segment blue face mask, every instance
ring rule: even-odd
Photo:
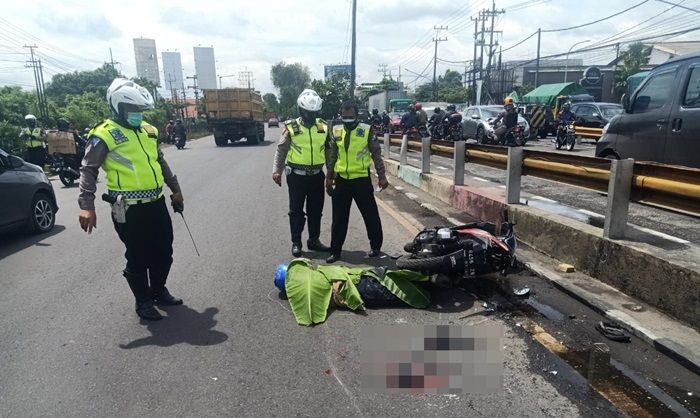
[[[129,112],[127,113],[127,117],[126,119],[128,124],[133,127],[140,127],[143,120],[143,113],[139,112]]]

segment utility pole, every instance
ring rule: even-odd
[[[471,20],[474,21],[475,26],[474,29],[474,46],[472,66],[471,84],[472,84],[473,103],[476,103],[476,64],[477,60],[478,28],[479,18],[473,18],[472,16]]]
[[[32,67],[33,69],[37,95],[37,106],[41,119],[43,119],[44,123],[48,123],[49,113],[44,90],[43,71],[40,60],[35,59],[34,50],[39,47],[35,45],[23,45],[30,50],[31,60],[26,63],[24,67]]]
[[[539,83],[539,79],[540,57],[541,35],[541,28],[538,28],[537,35],[537,48],[536,59],[535,80],[535,88],[538,87]]]
[[[193,80],[193,85],[187,87],[194,90],[195,100],[195,112],[194,116],[196,120],[199,110],[199,91],[197,83],[197,76],[196,74],[192,76],[187,76],[186,79],[190,79]]]
[[[615,85],[617,64],[619,59],[620,51],[620,45],[618,42],[615,47],[616,51],[616,57],[612,70],[612,72],[611,94],[615,94]]]
[[[388,65],[386,64],[378,64],[378,73],[382,73],[383,74],[383,78],[381,79],[385,79],[387,75],[388,69],[387,70]]]
[[[436,102],[438,98],[437,85],[437,75],[436,73],[437,69],[437,57],[438,43],[443,41],[447,41],[447,37],[443,38],[439,37],[439,32],[443,30],[447,30],[449,26],[439,26],[441,27],[434,26],[436,33],[436,35],[433,39],[434,44],[435,42],[433,64],[434,64],[433,75],[433,90],[432,99]]]
[[[352,0],[352,30],[351,53],[351,73],[349,97],[352,99],[354,96],[356,80],[356,16],[357,0]]]

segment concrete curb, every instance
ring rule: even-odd
[[[546,266],[545,256],[521,247],[519,256],[529,271],[547,281],[562,291],[615,323],[695,373],[700,374],[700,353],[697,348],[700,347],[700,332],[666,315],[658,310],[631,297],[610,285],[580,273],[564,275]],[[413,186],[417,187],[446,204],[453,206],[455,190],[454,186],[444,187],[450,183],[430,176],[421,175],[420,187],[411,182],[405,182]],[[388,161],[388,173],[403,180],[400,175],[405,169],[401,170],[395,161]],[[439,208],[427,203],[423,203],[413,198],[424,208],[444,218]],[[642,306],[643,312],[624,311],[624,306]],[[493,208],[503,208],[498,201],[494,203]],[[447,219],[450,223],[459,224],[457,220]],[[411,192],[401,188],[401,192],[406,194]],[[411,172],[411,179],[415,181],[415,175]],[[411,166],[410,171],[420,171]],[[593,227],[584,225],[587,229]]]

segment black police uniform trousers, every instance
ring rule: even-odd
[[[370,176],[347,180],[337,175],[332,198],[333,211],[332,222],[331,253],[340,255],[346,238],[352,201],[354,200],[363,218],[365,225],[371,249],[380,250],[383,242],[383,232],[380,218],[374,194],[374,188]]]
[[[123,273],[137,301],[142,302],[151,298],[153,293],[158,293],[164,289],[172,262],[173,227],[164,196],[156,201],[129,206],[126,215],[126,223],[113,223],[119,237],[126,247],[125,255],[127,262]]]
[[[25,161],[30,162],[28,163],[34,164],[41,167],[46,163],[46,158],[47,154],[45,149],[42,145],[37,147],[27,147],[25,155]]]
[[[289,194],[289,215],[291,235],[291,239],[293,243],[302,243],[302,234],[306,221],[308,217],[308,228],[309,240],[313,241],[319,239],[322,214],[325,196],[325,174],[321,171],[318,173],[310,176],[291,173],[286,176]],[[306,203],[306,213],[303,211]]]

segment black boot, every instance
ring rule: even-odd
[[[161,314],[155,309],[148,283],[148,276],[146,272],[132,272],[126,269],[122,272],[136,300],[135,306],[135,310],[138,316],[147,320],[159,320],[163,318]]]
[[[326,260],[327,263],[334,263],[340,259],[340,254],[334,254],[332,253]]]
[[[299,242],[294,242],[292,246],[292,255],[295,257],[300,257],[302,254],[302,244]]]
[[[315,238],[317,239],[311,239],[307,241],[307,245],[308,249],[312,251],[323,252],[329,252],[331,248],[323,244],[320,240],[321,239]]]
[[[163,289],[159,291],[153,291],[153,302],[158,305],[167,306],[174,306],[183,304],[183,300],[175,297],[171,295],[166,287],[163,287]]]
[[[367,253],[367,257],[372,258],[374,258],[380,256],[381,252],[379,249],[372,249]]]

